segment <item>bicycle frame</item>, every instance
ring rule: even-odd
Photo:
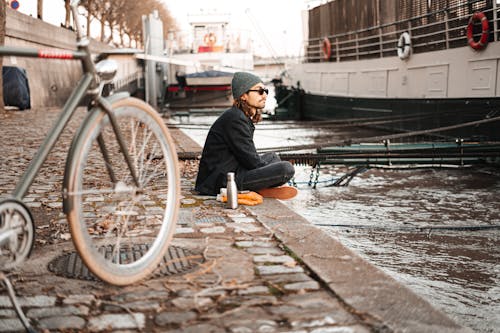
[[[14,198],[20,200],[24,197],[46,159],[82,100],[88,94],[93,96],[93,104],[97,106],[106,113],[109,117],[118,142],[121,148],[134,182],[138,184],[137,177],[130,157],[125,149],[125,145],[118,127],[110,105],[100,94],[99,78],[89,48],[89,40],[83,36],[78,19],[77,6],[79,1],[73,1],[71,6],[75,23],[77,27],[77,51],[39,50],[35,48],[4,46],[0,46],[0,56],[14,56],[49,59],[76,60],[80,60],[82,64],[83,75],[67,100],[58,118],[40,146],[25,172],[23,173],[12,194]],[[99,140],[99,145],[105,159],[107,155],[106,148],[103,140]],[[109,170],[112,181],[114,177],[112,170]]]
[[[83,76],[65,104],[59,117],[46,137],[24,173],[17,184],[12,196],[20,200],[24,197],[44,162],[60,136],[66,125],[73,115],[78,105],[85,95],[88,88],[91,84],[92,80],[92,75],[87,73]],[[4,49],[0,47],[0,54],[9,54],[7,53],[3,53]]]

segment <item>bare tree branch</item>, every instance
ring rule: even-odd
[[[157,0],[143,0],[139,1],[129,0],[82,0],[81,5],[87,10],[87,26],[90,27],[91,21],[94,19],[98,21],[101,27],[100,40],[112,44],[119,46],[130,46],[133,44],[138,45],[142,44],[142,15],[148,15],[156,9],[163,24],[165,38],[169,29],[175,28],[176,24],[169,11],[161,1]]]

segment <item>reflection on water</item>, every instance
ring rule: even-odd
[[[500,226],[500,171],[496,169],[438,169],[388,170],[372,169],[355,177],[347,187],[327,187],[346,170],[342,167],[322,169],[317,189],[311,189],[307,184],[310,178],[310,167],[296,166],[296,180],[301,191],[295,199],[284,202],[291,208],[367,259],[453,318],[457,322],[478,332],[500,332],[500,229],[491,226]],[[352,133],[352,128],[339,129],[304,126],[300,128],[279,124],[258,124],[255,135],[256,147],[261,148],[314,143],[347,138],[358,135]],[[187,128],[183,130],[202,146],[209,126],[201,128]],[[216,117],[198,118],[198,122],[211,124]]]
[[[500,177],[470,169],[446,170],[442,169],[386,170],[373,169],[355,177],[347,187],[320,187],[316,190],[309,190],[300,179],[308,181],[310,169],[306,168],[296,168],[299,187],[307,188],[305,202],[301,210],[310,207],[317,207],[328,210],[329,224],[361,225],[375,223],[380,227],[412,226],[419,227],[446,224],[451,221],[454,226],[473,226],[500,223],[500,204],[497,199],[500,192]],[[322,174],[321,179],[328,180],[332,172],[341,175],[344,170],[338,167],[337,170],[330,170],[330,174]],[[304,200],[297,200],[299,205]]]
[[[461,232],[442,231],[429,233],[415,232],[401,232],[393,233],[374,231],[366,231],[328,230],[337,238],[398,280],[450,315],[456,322],[471,328],[476,332],[493,332],[500,327],[500,296],[498,263],[499,259],[498,245],[500,237],[498,232],[491,234],[487,231],[469,232],[465,235]]]
[[[348,187],[319,187],[315,191],[303,185],[298,198],[285,203],[313,223],[318,224],[333,237],[352,249],[447,313],[457,322],[478,332],[495,332],[500,326],[500,230],[491,226],[500,226],[500,176],[481,170],[468,169],[454,170],[419,169],[415,170],[371,170],[353,179]],[[309,179],[309,168],[298,168],[298,178]],[[321,174],[321,179],[328,180],[333,172],[338,174],[342,171],[338,168]]]

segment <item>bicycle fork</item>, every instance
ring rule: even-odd
[[[123,154],[133,180],[136,187],[139,188],[139,182],[136,171],[132,162],[132,160],[126,146],[115,116],[114,115],[110,103],[103,98],[99,96],[96,100],[98,104],[107,115],[109,117],[110,123],[112,127],[120,148]],[[116,177],[112,168],[110,157],[103,138],[100,133],[97,140],[105,162],[106,168],[113,183],[114,184],[118,183]]]

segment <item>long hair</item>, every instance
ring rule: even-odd
[[[257,108],[255,113],[252,117],[251,113],[252,107],[249,106],[247,102],[243,100],[242,100],[240,96],[239,98],[233,100],[233,106],[243,111],[244,114],[249,118],[250,118],[253,123],[257,123],[261,121],[262,119],[262,109]]]

